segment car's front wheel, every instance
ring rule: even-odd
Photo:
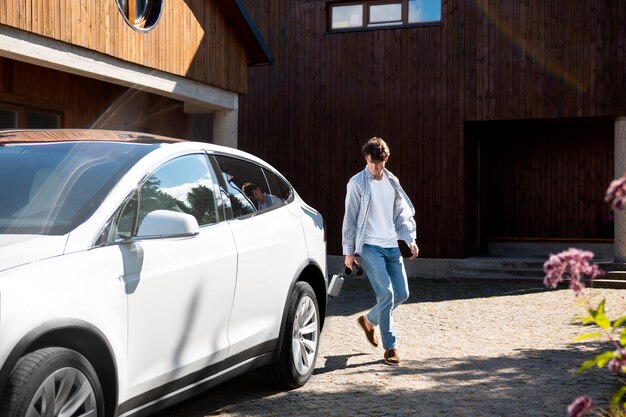
[[[95,371],[91,365],[84,356],[70,349],[55,347],[50,347],[38,350],[28,354],[21,358],[12,373],[0,404],[0,417],[28,417],[41,416],[64,417],[104,417],[104,399],[101,387]]]
[[[263,372],[267,379],[276,385],[289,388],[295,388],[303,386],[309,379],[314,369],[319,345],[320,323],[320,317],[317,299],[313,290],[307,282],[297,282],[291,294],[288,305],[288,315],[286,321],[282,346],[278,364],[265,367]]]

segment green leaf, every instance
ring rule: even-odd
[[[626,386],[623,386],[618,390],[611,396],[610,407],[613,410],[618,406],[620,401],[622,398],[626,393]]]
[[[591,316],[587,316],[582,319],[582,324],[587,324],[595,322],[594,317]]]
[[[609,332],[611,329],[611,323],[607,316],[603,313],[605,312],[598,311],[595,317],[595,320],[596,324],[606,331]]]
[[[613,326],[614,329],[621,326],[625,321],[626,323],[626,316],[623,316],[614,321],[612,326]]]
[[[594,358],[597,362],[597,367],[601,368],[610,360],[616,357],[618,355],[614,352],[605,352],[599,355],[598,355]]]
[[[626,329],[625,329],[620,332],[620,337],[619,341],[622,346],[626,346]]]
[[[598,363],[597,357],[584,362],[576,372],[577,375],[580,374]]]
[[[586,333],[575,338],[574,341],[581,341],[585,340],[599,337],[603,337],[603,334],[599,333]]]

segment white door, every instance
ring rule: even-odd
[[[219,370],[228,350],[227,328],[235,287],[237,261],[236,248],[228,223],[224,221],[214,174],[209,167],[206,155],[196,154],[177,158],[161,166],[142,185],[134,204],[130,199],[129,205],[137,207],[138,219],[134,224],[139,224],[143,216],[152,210],[163,209],[186,212],[195,216],[201,226],[199,235],[189,238],[146,239],[126,245],[125,263],[128,299],[128,361],[130,397],[154,388],[161,387],[157,392],[162,394],[184,387],[189,381],[180,379],[198,370],[204,377]]]
[[[222,191],[231,207],[234,218],[229,221],[238,251],[237,285],[228,332],[230,347],[228,357],[244,352],[251,357],[266,352],[278,338],[286,300],[291,283],[308,260],[301,221],[291,213],[286,204],[289,199],[289,190],[284,193],[266,181],[273,175],[259,165],[246,160],[215,155],[226,188]]]
[[[241,220],[235,219],[230,222],[235,239],[239,256],[237,286],[228,334],[231,345],[229,356],[254,348],[262,347],[264,342],[272,341],[278,338],[288,291],[297,271],[302,267],[307,258],[300,220],[291,214],[286,206]]]

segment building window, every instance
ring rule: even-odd
[[[441,22],[441,0],[417,0],[379,1],[367,1],[344,3],[333,3],[329,5],[329,14],[330,30],[335,31],[361,29],[371,29],[385,27],[410,26]]]
[[[62,113],[46,110],[28,108],[28,107],[4,103],[0,103],[0,129],[28,128],[37,129],[58,128],[62,127],[63,117]]]
[[[118,7],[121,13],[128,24],[135,29],[142,31],[147,31],[154,27],[160,18],[162,7],[162,0],[117,0]]]

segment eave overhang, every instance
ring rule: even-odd
[[[245,6],[241,0],[217,0],[224,14],[234,27],[238,35],[245,46],[249,57],[249,65],[253,66],[272,65],[274,60],[263,38],[250,17]]]

